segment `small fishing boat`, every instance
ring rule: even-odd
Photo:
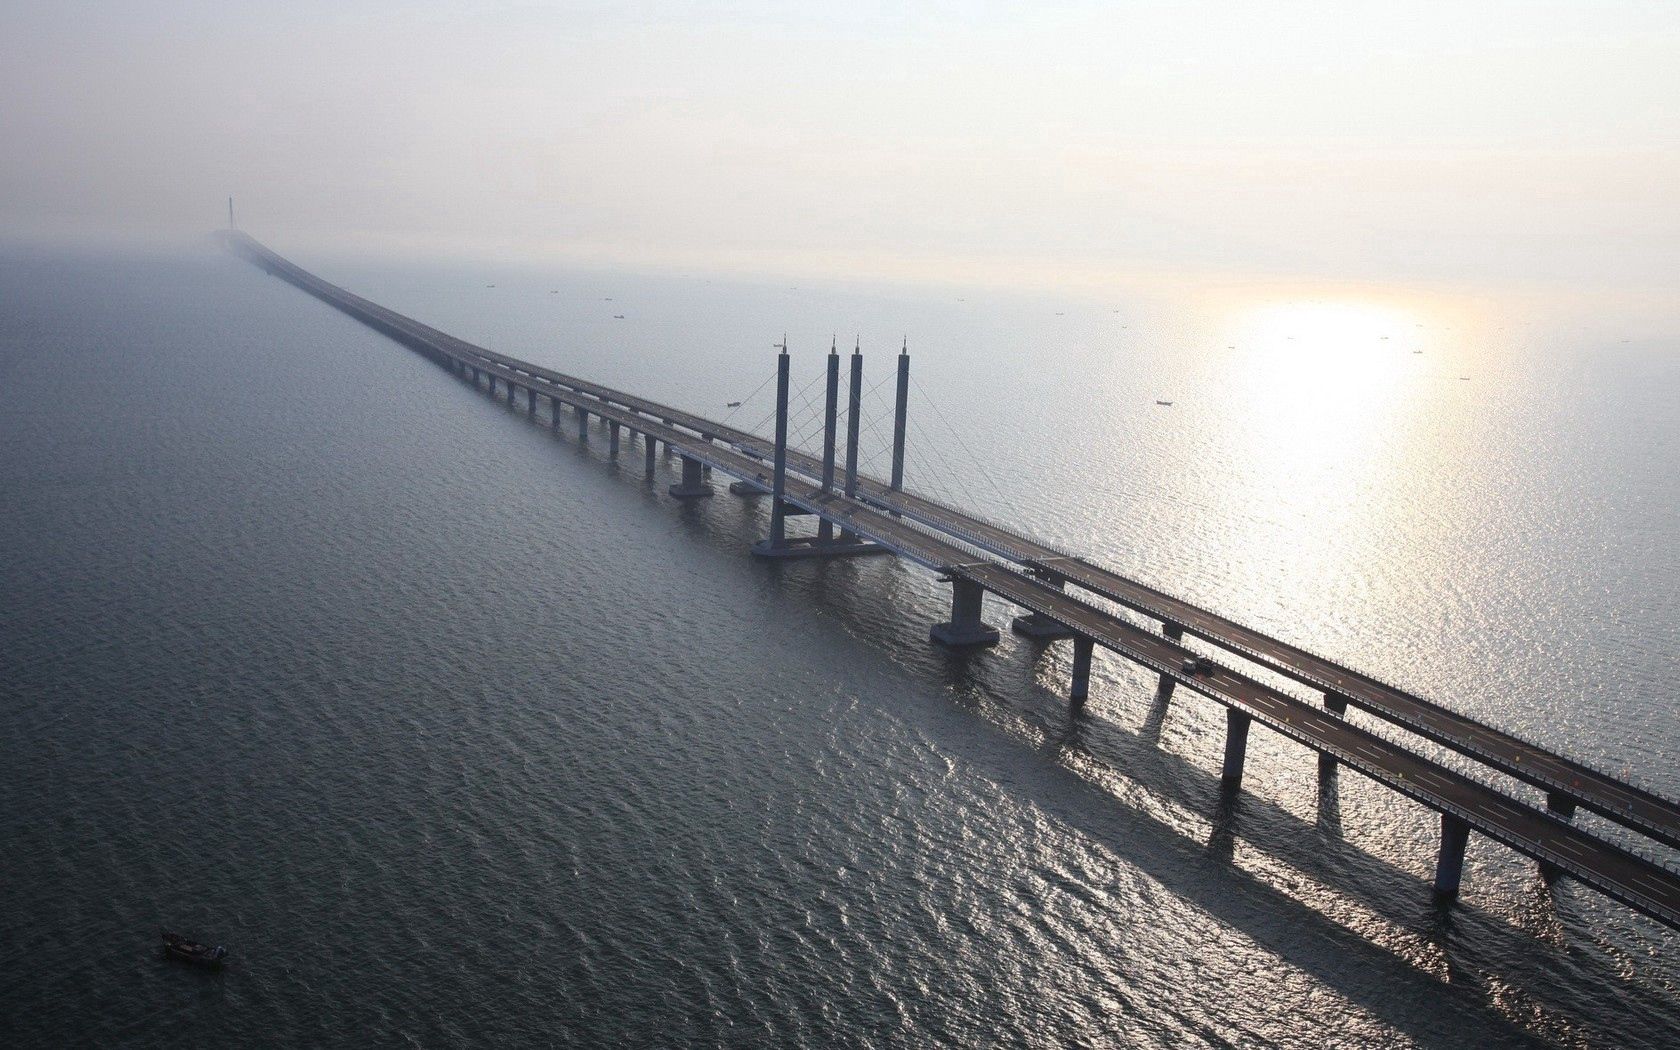
[[[1155,402],[1156,405],[1161,406],[1171,406],[1174,402],[1170,400],[1161,400],[1157,399]]]
[[[164,944],[165,952],[168,956],[197,965],[214,968],[220,967],[227,954],[225,947],[221,946],[210,947],[190,940],[178,934],[163,929],[161,933]]]
[[[725,408],[737,408],[741,406],[742,402],[740,401],[732,401],[727,403],[726,404]]]

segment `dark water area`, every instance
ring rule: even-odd
[[[926,643],[944,596],[925,572],[885,558],[777,566],[748,556],[768,512],[729,496],[682,505],[642,478],[640,446],[611,462],[602,433],[581,445],[240,261],[218,254],[116,258],[0,246],[0,1046],[830,1046],[1674,1046],[1680,1022],[1677,936],[1492,844],[1473,840],[1463,902],[1447,913],[1429,902],[1433,815],[1351,774],[1321,792],[1312,754],[1257,732],[1241,799],[1220,800],[1220,711],[1190,696],[1155,708],[1147,675],[1100,662],[1085,715],[1066,712],[1066,652],[1011,637],[986,654],[953,655]],[[1186,344],[1226,337],[1213,322],[1138,313],[1121,336],[1112,313],[1016,300],[986,309],[852,288],[831,293],[586,274],[496,273],[327,259],[320,273],[456,334],[706,412],[753,390],[785,325],[813,348],[835,324],[946,333],[915,359],[925,398],[955,418],[922,434],[927,479],[966,488],[986,509],[1246,620],[1680,795],[1675,751],[1677,348],[1564,332],[1530,355],[1446,340],[1395,352],[1315,401],[1247,357],[1182,359]],[[160,958],[160,924],[229,945],[232,965],[211,975]],[[1469,367],[1505,380],[1471,401],[1455,385]],[[1432,380],[1396,377],[1416,359],[1452,359]],[[1172,385],[1176,417],[1137,407]],[[1063,453],[1044,467],[1020,458],[1034,445]],[[1223,418],[1196,394],[1231,394]]]

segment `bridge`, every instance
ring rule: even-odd
[[[930,627],[932,641],[955,647],[994,645],[1000,633],[982,620],[982,598],[988,592],[1024,610],[1011,624],[1018,633],[1073,643],[1070,703],[1081,708],[1087,700],[1093,651],[1100,646],[1156,674],[1162,702],[1183,687],[1224,705],[1227,721],[1221,780],[1227,792],[1240,791],[1249,730],[1254,721],[1315,751],[1326,775],[1345,765],[1441,815],[1433,893],[1445,902],[1458,895],[1471,830],[1538,861],[1547,877],[1567,876],[1671,927],[1680,928],[1680,873],[1571,819],[1578,806],[1664,846],[1680,846],[1680,804],[1395,686],[1389,685],[968,512],[903,488],[910,356],[899,353],[890,478],[861,474],[858,459],[863,356],[851,353],[843,469],[840,463],[840,354],[828,354],[821,454],[792,447],[789,438],[789,358],[785,345],[777,356],[775,430],[773,439],[466,342],[338,287],[297,266],[242,232],[222,231],[227,246],[267,271],[514,405],[522,393],[530,419],[546,400],[548,424],[556,430],[575,416],[579,441],[589,441],[591,417],[606,425],[611,456],[640,436],[646,476],[656,477],[659,447],[680,460],[681,478],[668,491],[679,500],[712,496],[707,471],[736,478],[731,491],[772,498],[770,535],[752,548],[760,557],[797,558],[892,554],[925,567],[953,588],[950,619]],[[1343,718],[1349,705],[1545,793],[1544,808]],[[1182,644],[1186,633],[1242,662],[1286,677],[1322,695],[1321,703],[1307,703],[1242,670],[1200,657]],[[1160,632],[1147,630],[1096,602],[1094,597],[1160,622]],[[785,520],[800,514],[817,518],[814,536],[789,537]]]

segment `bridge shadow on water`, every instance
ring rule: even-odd
[[[1558,916],[1553,888],[1534,873],[1521,924],[1462,899],[1448,906],[1434,902],[1429,879],[1346,842],[1341,833],[1341,789],[1347,770],[1317,777],[1314,818],[1306,820],[1263,794],[1224,791],[1218,773],[1160,745],[1170,704],[1218,704],[1195,695],[1152,696],[1140,730],[1101,716],[1101,707],[1129,701],[1095,692],[1085,711],[1073,713],[1065,696],[1037,681],[1032,672],[1047,645],[1018,638],[992,650],[960,652],[929,645],[915,665],[931,665],[958,704],[995,729],[998,709],[1031,725],[1039,735],[1040,775],[1025,780],[1016,766],[982,770],[1067,827],[1104,844],[1176,895],[1245,934],[1414,1039],[1444,1045],[1538,1045],[1614,1018],[1619,1046],[1635,1045],[1680,1023],[1672,998],[1637,985],[1612,957],[1565,941],[1591,937]],[[886,650],[903,649],[920,613],[930,621],[944,611],[917,592],[881,596],[879,579],[860,580],[857,566],[840,563],[766,566],[766,571],[836,620],[844,629]],[[1239,839],[1244,847],[1276,859],[1370,912],[1391,931],[1364,933],[1236,862]],[[1202,842],[1069,768],[1069,758],[1087,759],[1144,786],[1150,795],[1208,820],[1207,839]],[[903,610],[898,628],[881,631],[880,603],[887,599]],[[1398,953],[1400,949],[1437,956],[1436,974]],[[1545,1036],[1514,1023],[1510,1014],[1530,1017]],[[1372,936],[1433,946],[1386,946]],[[1302,759],[1317,765],[1316,754],[1301,748]]]
[[[1100,716],[1099,708],[1128,701],[1096,690],[1084,712],[1071,712],[1066,697],[1037,681],[1033,669],[1047,646],[1018,639],[983,652],[950,652],[926,642],[926,627],[946,612],[910,581],[915,570],[887,559],[767,562],[745,556],[768,522],[768,500],[731,498],[721,477],[711,508],[667,498],[671,459],[660,453],[654,478],[645,478],[642,442],[626,440],[616,461],[606,455],[605,427],[596,420],[589,443],[580,443],[569,412],[552,436],[646,491],[647,501],[680,521],[680,532],[716,549],[740,546],[743,561],[783,595],[796,595],[835,628],[882,651],[916,672],[931,672],[988,731],[1021,738],[996,721],[998,711],[1023,720],[1036,732],[1040,761],[1024,769],[990,746],[964,749],[975,769],[1065,827],[1106,847],[1174,895],[1262,946],[1413,1040],[1428,1045],[1523,1046],[1605,1038],[1624,1046],[1649,1044],[1650,1034],[1680,1030],[1680,1013],[1670,995],[1653,995],[1604,951],[1573,948],[1564,940],[1591,934],[1562,931],[1551,889],[1536,876],[1523,920],[1531,927],[1549,925],[1555,942],[1463,900],[1446,909],[1431,902],[1429,881],[1342,839],[1340,772],[1319,780],[1315,818],[1307,821],[1262,794],[1223,792],[1218,775],[1161,745],[1171,704],[1203,702],[1201,697],[1153,698],[1138,730]],[[1437,949],[1440,976],[1243,866],[1235,858],[1239,841],[1351,899],[1394,930]],[[1208,838],[1200,842],[1155,814],[1128,802],[1069,767],[1069,757],[1087,760],[1145,786],[1150,795],[1208,820]],[[509,414],[549,431],[550,420],[497,397]],[[1615,1034],[1601,1032],[1607,1020],[1615,1021]]]

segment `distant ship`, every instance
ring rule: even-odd
[[[726,408],[736,408],[742,405],[742,401],[733,401],[726,403]]]
[[[212,947],[194,942],[178,934],[165,930],[161,934],[166,954],[173,958],[211,968],[219,968],[227,954],[225,947],[219,946]]]
[[[1174,402],[1170,400],[1161,400],[1157,399],[1155,402],[1156,405],[1163,406],[1171,406]]]

